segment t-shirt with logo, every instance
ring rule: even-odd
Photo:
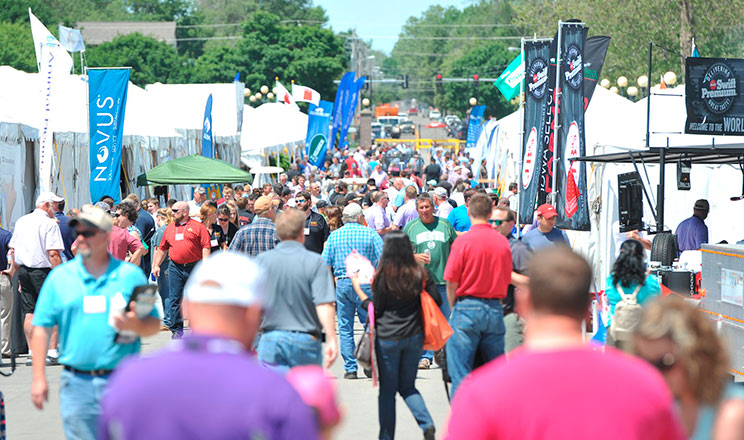
[[[447,264],[450,252],[450,248],[456,237],[455,229],[452,226],[446,219],[434,217],[433,223],[424,224],[420,218],[409,222],[404,229],[404,231],[410,239],[415,253],[423,253],[428,252],[430,255],[431,263],[424,266],[431,271],[437,284],[444,284],[444,270]]]

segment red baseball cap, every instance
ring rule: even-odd
[[[548,219],[554,217],[558,215],[556,209],[550,204],[546,203],[541,205],[537,208],[536,213],[539,216],[543,216],[543,217]]]

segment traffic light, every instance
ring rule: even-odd
[[[479,76],[478,74],[474,74],[473,76],[474,86],[475,87],[477,88],[479,84]]]
[[[406,75],[403,75],[403,79],[402,86],[403,89],[407,89],[409,86],[409,77],[406,73]]]
[[[441,92],[442,90],[442,75],[438,73],[435,78],[436,88],[438,92]]]

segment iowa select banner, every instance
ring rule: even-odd
[[[744,135],[744,99],[739,95],[743,92],[744,70],[744,59],[707,58],[689,57],[686,60],[686,100],[687,118],[684,132],[694,134],[729,135]]]
[[[560,99],[559,118],[560,129],[556,138],[557,145],[554,150],[553,171],[556,175],[556,187],[558,194],[556,208],[559,215],[558,227],[563,229],[578,230],[590,230],[587,196],[586,179],[586,166],[584,162],[578,162],[573,160],[585,154],[584,97],[584,45],[586,30],[582,24],[562,24],[560,31],[561,49],[559,76]]]
[[[543,147],[548,145],[545,138],[547,109],[553,97],[549,93],[548,76],[551,40],[543,41],[524,41],[525,92],[524,97],[524,144],[522,149],[523,159],[520,179],[522,187],[519,192],[520,197],[519,210],[519,222],[529,224],[533,222],[533,214],[539,186],[541,160]]]
[[[89,97],[90,169],[90,190],[92,202],[97,202],[104,196],[111,196],[117,204],[121,200],[120,180],[123,130],[129,78],[129,69],[93,69],[88,72]]]
[[[308,114],[308,126],[306,139],[305,143],[306,147],[306,153],[309,159],[309,163],[316,166],[323,171],[324,168],[325,158],[329,140],[329,126],[334,104],[327,101],[321,100],[317,106],[310,102]]]

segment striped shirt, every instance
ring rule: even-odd
[[[279,241],[276,231],[275,224],[268,218],[258,216],[254,218],[253,222],[239,229],[230,245],[229,250],[245,253],[249,256],[255,256],[263,252],[273,249]]]
[[[379,234],[369,227],[356,223],[348,223],[331,233],[325,245],[322,255],[327,265],[333,267],[333,275],[339,278],[343,278],[347,277],[345,260],[348,255],[354,250],[369,260],[373,266],[377,266],[382,253],[383,241]]]

